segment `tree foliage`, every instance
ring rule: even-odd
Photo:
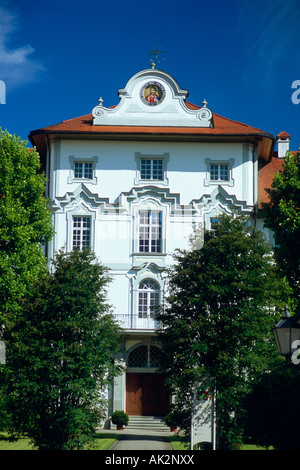
[[[262,233],[246,226],[244,218],[224,215],[219,220],[212,231],[205,232],[203,248],[177,252],[175,258],[176,262],[170,273],[169,280],[168,298],[164,309],[158,317],[163,327],[159,336],[163,345],[168,382],[176,396],[175,411],[181,415],[181,424],[187,431],[190,424],[190,412],[195,384],[206,378],[213,378],[216,384],[217,396],[217,409],[218,449],[228,449],[237,444],[241,430],[238,426],[237,416],[241,411],[240,406],[242,397],[247,393],[253,380],[268,369],[272,361],[278,360],[273,338],[269,338],[274,319],[274,306],[281,300],[276,270],[270,249]]]
[[[276,260],[281,269],[281,275],[287,278],[293,291],[294,309],[300,317],[300,209],[300,152],[296,156],[289,151],[284,159],[282,167],[279,172],[274,175],[273,181],[271,187],[265,190],[269,195],[269,203],[262,203],[265,225],[274,232],[276,244],[275,251]]]
[[[118,372],[118,368],[114,364],[114,356],[118,350],[120,339],[120,330],[114,321],[106,300],[106,290],[109,280],[107,270],[98,262],[92,252],[77,250],[69,254],[59,253],[54,261],[54,271],[44,276],[38,281],[33,293],[23,299],[21,312],[11,326],[5,332],[8,371],[6,390],[10,403],[9,409],[11,413],[14,432],[22,433],[30,437],[40,449],[63,449],[82,448],[83,444],[90,438],[103,413],[106,404],[105,394],[107,385]]]
[[[51,238],[53,234],[50,213],[47,207],[47,202],[44,196],[45,186],[45,177],[40,171],[40,163],[39,156],[35,150],[26,148],[27,143],[18,137],[0,129],[0,322],[1,328],[16,315],[20,308],[19,300],[29,292],[32,284],[39,278],[42,271],[46,271],[46,262],[41,245]]]

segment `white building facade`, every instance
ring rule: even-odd
[[[111,411],[122,408],[130,415],[166,416],[169,408],[170,398],[164,386],[163,376],[158,371],[160,360],[160,347],[156,335],[158,325],[154,317],[156,307],[162,303],[165,295],[165,269],[172,265],[174,251],[179,248],[187,248],[193,231],[200,226],[209,229],[223,211],[229,213],[234,209],[249,216],[249,223],[263,226],[259,216],[259,170],[271,163],[275,141],[273,136],[258,129],[217,115],[208,108],[205,101],[199,107],[187,101],[188,91],[181,89],[171,74],[155,69],[148,69],[135,74],[119,92],[120,102],[113,108],[104,108],[102,98],[90,114],[31,132],[29,138],[40,154],[48,181],[47,194],[51,202],[55,236],[46,249],[50,260],[59,249],[71,250],[75,247],[90,246],[102,263],[110,269],[112,280],[109,291],[109,303],[113,305],[115,317],[124,330],[124,353],[121,359],[127,372],[118,378],[109,393]]]

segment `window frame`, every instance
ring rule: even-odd
[[[162,182],[164,179],[164,160],[161,158],[141,158],[140,165],[140,176],[141,180],[146,181],[151,181]],[[143,162],[149,162],[151,166],[147,168],[143,168]],[[161,168],[154,168],[154,163],[157,162],[157,163],[161,162]],[[147,176],[148,171],[150,173],[150,177],[148,178],[143,176],[143,172]],[[154,177],[155,173],[159,174],[162,176],[160,177]]]
[[[162,222],[163,212],[160,210],[149,209],[145,208],[141,208],[138,212],[138,253],[143,254],[161,254],[163,251],[162,242],[163,244],[162,229]],[[142,213],[148,214],[148,218],[147,222],[142,223],[141,220]],[[158,231],[158,238],[154,238],[157,233]],[[148,247],[148,249],[141,249],[142,247],[144,248]],[[158,219],[158,223],[154,222]],[[155,216],[158,215],[158,217]]]
[[[89,181],[93,179],[93,162],[89,161],[79,161],[75,160],[74,163],[74,179],[76,180],[80,180],[82,179],[87,180]],[[76,176],[76,166],[78,165],[82,165],[81,171],[82,175],[80,176]],[[90,176],[86,176],[86,172],[90,174]],[[90,166],[87,172],[87,165],[89,165]]]
[[[226,160],[222,159],[222,160],[207,158],[205,160],[206,171],[206,175],[204,179],[204,186],[218,185],[227,186],[234,186],[233,172],[234,162],[234,158],[230,158]],[[218,166],[218,179],[211,179],[211,166]],[[226,165],[228,174],[228,179],[221,179],[220,176],[221,167]]]
[[[214,229],[215,227],[219,222],[219,217],[215,216],[211,216],[213,217],[210,217],[210,229]]]
[[[211,163],[210,166],[210,180],[212,181],[216,181],[229,182],[229,164],[223,163]],[[226,178],[222,177],[222,172],[226,173]]]
[[[73,215],[72,218],[72,251],[78,247],[81,251],[85,248],[91,248],[92,234],[92,223],[91,216],[81,215]],[[79,235],[79,244],[74,245],[74,234],[76,237]],[[86,235],[90,243],[86,244],[83,244],[84,238]],[[75,227],[75,225],[74,224],[79,222],[78,220],[74,221],[76,220],[74,219],[80,219],[80,225],[80,226]],[[89,225],[88,227],[84,227],[83,223],[87,223],[87,221]],[[75,234],[77,231],[76,235]]]
[[[98,156],[89,157],[87,156],[78,156],[70,155],[69,158],[70,167],[69,170],[69,175],[67,179],[67,183],[71,184],[74,183],[82,182],[86,184],[97,184],[98,180],[96,176],[96,171],[98,160]],[[82,177],[75,177],[75,164],[76,164],[80,163],[84,165],[87,164],[92,164],[92,176],[93,177],[89,178],[84,177],[84,173]]]
[[[134,184],[138,186],[146,185],[161,186],[169,186],[169,181],[167,175],[167,167],[169,160],[169,153],[157,154],[146,154],[139,152],[135,152],[136,171],[136,175],[134,180]],[[151,168],[153,167],[153,161],[162,160],[162,178],[158,179],[153,179],[153,173],[152,168],[150,174],[151,178],[142,178],[142,161],[146,160],[151,161]]]
[[[66,248],[67,252],[73,251],[73,217],[90,217],[90,248],[94,251],[95,237],[96,211],[97,210],[93,210],[81,202],[80,204],[66,211],[65,218],[67,229],[67,243]]]
[[[150,278],[145,279],[140,281],[137,291],[138,296],[137,303],[137,319],[154,319],[155,309],[159,308],[160,302],[160,287],[157,281]],[[147,284],[151,287],[143,287],[142,285],[146,286]]]

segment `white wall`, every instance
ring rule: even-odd
[[[233,196],[251,209],[253,202],[253,175],[252,148],[246,144],[230,143],[131,142],[63,140],[53,143],[51,155],[52,178],[50,182],[50,197],[53,202],[56,235],[50,250],[50,256],[54,256],[54,251],[63,247],[67,250],[71,250],[71,216],[87,213],[92,216],[92,247],[102,263],[112,269],[113,281],[109,289],[109,298],[116,314],[127,314],[136,313],[130,294],[130,277],[139,275],[143,266],[150,263],[161,268],[169,266],[173,261],[172,255],[177,248],[186,248],[194,227],[203,221],[203,215],[205,211],[209,213],[210,209],[197,204],[203,195],[213,194],[218,188],[218,183],[208,184],[208,162],[230,161],[232,165],[230,181],[222,185],[227,194]],[[148,199],[163,212],[164,253],[160,255],[142,254],[131,255],[135,249],[134,238],[137,234],[136,215],[141,202],[146,203]],[[143,193],[143,185],[141,181],[134,190],[137,172],[136,153],[156,155],[168,154],[167,171],[168,185],[157,182],[158,190],[150,191],[148,195]],[[84,181],[84,191],[81,182],[72,180],[72,162],[73,158],[78,159],[94,160],[96,166],[95,177],[92,182]],[[184,215],[178,205],[184,205]],[[196,207],[191,207],[192,201],[196,201]],[[117,212],[120,202],[122,211]]]
[[[111,202],[115,201],[121,192],[129,191],[133,187],[136,174],[136,168],[135,153],[159,155],[165,152],[169,153],[169,161],[167,167],[167,174],[169,181],[170,193],[180,193],[182,203],[187,204],[205,194],[210,193],[213,186],[209,187],[205,186],[206,168],[205,159],[216,161],[234,160],[232,175],[234,186],[223,184],[229,194],[235,194],[239,200],[245,200],[250,206],[253,202],[252,173],[252,162],[251,149],[238,143],[219,143],[133,142],[89,141],[79,141],[65,140],[56,144],[53,159],[53,163],[55,170],[55,177],[52,182],[52,195],[62,196],[69,191],[74,191],[78,183],[67,184],[70,168],[69,157],[92,159],[95,155],[98,159],[96,175],[98,184],[86,183],[92,192],[96,192],[101,197],[108,197]]]

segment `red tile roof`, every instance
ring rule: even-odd
[[[196,127],[150,126],[141,126],[101,125],[93,125],[93,116],[90,114],[63,121],[60,123],[42,128],[31,132],[31,135],[42,132],[54,132],[52,133],[63,132],[94,133],[101,134],[108,133],[117,134],[154,134],[183,134],[206,135],[261,135],[274,139],[273,135],[263,132],[262,130],[237,121],[232,120],[213,113],[214,128]],[[200,107],[187,102],[187,107],[191,109],[200,109]]]
[[[41,155],[46,152],[46,135],[49,134],[57,135],[80,134],[103,136],[103,137],[111,135],[118,136],[144,136],[148,135],[157,136],[197,136],[205,138],[205,136],[218,137],[246,137],[257,139],[259,147],[259,156],[267,163],[259,170],[258,177],[258,198],[263,201],[267,201],[266,187],[270,187],[274,174],[281,167],[283,160],[273,156],[274,152],[275,140],[274,136],[259,129],[240,122],[229,119],[213,113],[213,128],[197,127],[146,126],[93,125],[93,117],[91,113],[86,115],[63,121],[60,123],[42,128],[31,132],[29,138],[32,144],[37,147]],[[186,106],[191,109],[200,109],[200,107],[186,101]],[[281,132],[278,136],[283,137],[288,136],[287,132]]]
[[[278,159],[278,152],[274,152],[275,138],[270,134],[266,133],[259,129],[221,116],[213,112],[213,128],[191,127],[182,127],[128,126],[93,125],[93,116],[90,114],[63,121],[60,123],[42,128],[31,132],[29,138],[33,144],[37,146],[39,151],[45,150],[46,141],[45,134],[78,134],[117,135],[162,135],[229,136],[255,136],[261,138],[260,148],[263,149],[265,164],[258,170],[258,197],[259,207],[261,207],[261,201],[268,202],[268,196],[265,189],[271,187],[272,181],[275,173],[279,171],[283,164],[284,159]],[[290,137],[287,132],[283,131],[276,136],[276,139]],[[191,103],[186,102],[187,107],[191,109],[200,109],[200,107]],[[295,154],[298,152],[291,152]]]
[[[271,161],[266,164],[266,165],[259,169],[258,174],[258,197],[259,207],[261,207],[261,202],[269,202],[269,197],[265,190],[266,188],[270,188],[273,180],[274,174],[279,171],[282,167],[284,160],[277,157],[273,157]]]
[[[282,138],[289,138],[291,137],[287,132],[283,131],[281,131],[276,137],[277,139]]]
[[[279,172],[282,167],[284,162],[284,158],[278,158],[278,153],[277,151],[273,153],[273,158],[258,171],[258,195],[259,207],[261,207],[260,202],[269,202],[269,197],[265,190],[266,188],[270,188],[274,177],[275,173]],[[300,152],[296,151],[291,151],[289,152],[295,156]]]
[[[46,145],[46,134],[56,135],[71,134],[84,134],[87,136],[108,137],[113,135],[120,138],[129,136],[136,137],[143,136],[144,139],[147,135],[174,138],[178,139],[180,137],[194,139],[198,137],[202,139],[209,138],[231,138],[253,139],[257,141],[259,146],[259,157],[267,161],[269,160],[274,148],[275,142],[274,136],[255,127],[223,117],[213,112],[213,128],[201,127],[186,127],[134,125],[123,126],[119,125],[93,125],[93,116],[90,114],[63,121],[60,123],[32,131],[28,137],[33,146],[36,146],[41,154],[45,153]],[[200,107],[186,101],[186,106],[191,109],[200,109]]]

